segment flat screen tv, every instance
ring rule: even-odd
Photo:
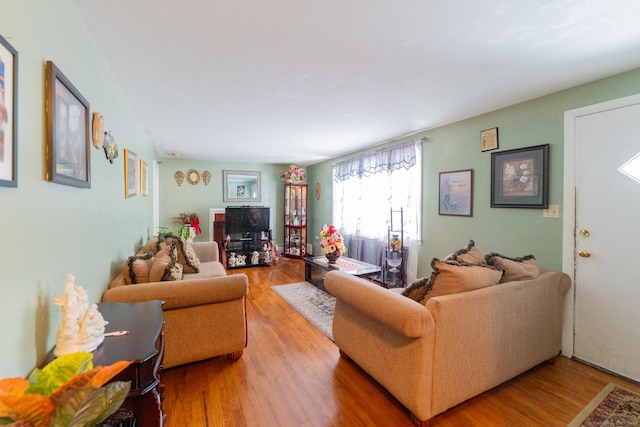
[[[264,231],[270,230],[270,208],[264,207],[229,207],[225,208],[225,235],[232,235],[243,234]]]

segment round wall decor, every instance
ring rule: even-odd
[[[192,185],[197,185],[200,179],[200,175],[197,170],[193,169],[190,169],[187,173],[187,181]]]

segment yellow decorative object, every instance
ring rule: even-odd
[[[187,173],[187,180],[189,184],[194,185],[198,184],[198,183],[200,179],[200,175],[197,170],[193,169],[190,169]]]
[[[178,186],[181,186],[183,182],[185,175],[182,171],[176,171],[173,176]]]

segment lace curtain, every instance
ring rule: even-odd
[[[387,244],[390,210],[404,209],[404,246],[409,247],[409,258],[407,262],[407,279],[409,283],[415,279],[417,271],[417,249],[420,237],[421,177],[421,145],[423,140],[419,139],[389,147],[339,162],[333,166],[334,184],[333,222],[346,239],[349,257],[380,265]],[[398,228],[396,218],[394,218],[394,228]]]

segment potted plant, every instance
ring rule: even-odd
[[[105,367],[93,367],[93,354],[86,352],[78,352],[58,357],[42,369],[34,369],[27,379],[19,377],[0,380],[0,426],[39,427],[89,427],[96,426],[118,410],[126,398],[130,388],[130,382],[117,381],[104,385],[113,377],[130,365],[131,361],[121,361]]]

